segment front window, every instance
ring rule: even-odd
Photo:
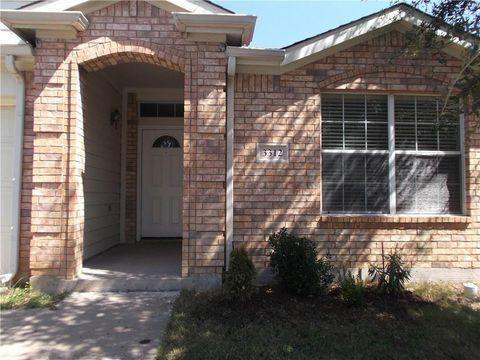
[[[443,106],[439,98],[424,96],[392,96],[378,95],[324,94],[322,98],[322,212],[327,213],[407,213],[430,214],[461,213],[461,174],[460,121],[444,121],[439,117]]]

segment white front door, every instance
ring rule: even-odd
[[[169,237],[182,237],[182,201],[183,179],[183,129],[158,129],[152,130],[142,129],[142,180],[141,237],[146,238]]]

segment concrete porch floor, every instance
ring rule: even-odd
[[[148,240],[133,244],[120,244],[85,261],[82,273],[77,279],[67,280],[46,276],[35,276],[30,279],[33,288],[52,293],[69,292],[73,291],[80,292],[136,292],[175,291],[185,289],[207,290],[221,287],[221,275],[215,274],[200,276],[181,277],[182,245],[181,240],[162,240]]]
[[[112,248],[85,261],[82,274],[81,279],[125,280],[134,278],[137,279],[147,277],[181,277],[182,244],[180,240],[158,240],[150,240],[134,244],[120,244]]]
[[[76,281],[73,291],[90,291],[99,292],[113,291],[118,292],[141,291],[166,291],[179,290],[185,286],[185,279],[181,278],[182,240],[164,239],[157,240],[147,240],[134,244],[120,244],[85,261],[82,273]]]

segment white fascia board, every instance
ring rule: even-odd
[[[410,8],[397,7],[381,14],[365,18],[365,19],[315,37],[284,49],[260,49],[238,48],[229,48],[230,56],[237,56],[237,73],[243,73],[282,74],[350,47],[386,32],[396,29],[404,32],[408,29],[418,26],[430,20],[425,14]],[[456,39],[452,39],[452,44],[444,50],[452,56],[461,58],[463,50],[472,46],[473,41],[468,41]],[[441,37],[445,37],[447,33],[444,29],[439,29],[436,34]],[[284,58],[278,64],[279,50],[284,51]]]
[[[14,56],[14,63],[15,67],[20,71],[33,71],[35,62],[35,60],[31,46],[27,44],[20,44],[16,45],[6,44],[0,44],[0,63],[5,63],[6,57],[8,55]]]
[[[20,71],[32,71],[34,63],[34,57],[32,47],[21,39],[21,38],[12,31],[7,28],[4,24],[0,23],[0,62],[4,62],[6,55],[11,55],[15,58],[14,64],[16,68]]]
[[[48,0],[35,3],[31,4],[25,7],[23,10],[32,11],[44,11],[48,12],[53,11],[64,11],[83,4],[89,2],[85,0]]]
[[[165,1],[147,1],[155,5],[164,8],[171,12],[187,12],[197,14],[231,14],[230,12],[215,5],[205,1],[177,0],[171,0]],[[172,10],[168,10],[169,7]]]
[[[460,59],[464,59],[464,51],[472,48],[477,40],[476,41],[472,38],[463,40],[456,38],[452,38],[454,39],[449,39],[450,43],[444,48],[442,50],[453,57]],[[402,33],[406,33],[413,30],[415,26],[420,26],[423,20],[417,19],[407,18],[399,22],[395,29]],[[436,29],[436,35],[443,38],[447,38],[448,32],[444,29]]]
[[[2,23],[0,23],[0,45],[21,45],[26,43],[19,37],[19,36],[9,29]]]
[[[221,33],[228,35],[237,35],[241,34],[242,41],[242,45],[249,44],[251,41],[256,21],[256,16],[239,14],[196,14],[181,12],[173,12],[174,22],[178,30],[182,32],[205,33],[205,34],[214,33],[216,34]]]
[[[49,0],[39,3],[30,5],[25,9],[39,11],[58,11],[77,10],[87,14],[118,2],[118,1],[78,0]],[[172,0],[146,1],[155,6],[171,12],[174,11],[180,11],[196,13],[208,13],[217,14],[229,13],[228,11],[204,1],[180,0]]]
[[[281,65],[287,65],[299,60],[321,52],[325,50],[362,36],[370,32],[387,26],[406,17],[406,12],[396,9],[395,10],[361,22],[352,25],[338,30],[340,31],[329,32],[313,39],[308,42],[298,44],[288,49],[283,63]]]
[[[29,5],[23,10],[32,11],[50,12],[55,11],[80,11],[85,14],[93,12],[119,2],[120,1],[104,0],[61,0],[48,0],[38,3]]]
[[[16,10],[4,10],[0,12],[0,19],[5,25],[11,29],[32,29],[37,31],[37,37],[41,33],[47,34],[50,36],[57,33],[60,38],[65,36],[69,38],[75,37],[78,32],[86,30],[89,23],[83,13],[78,11],[38,11]]]
[[[283,62],[285,55],[285,50],[281,49],[261,49],[255,48],[235,47],[229,46],[226,51],[227,57],[235,57],[237,65],[241,66],[250,65],[262,65],[279,66]]]
[[[6,54],[13,55],[17,57],[31,57],[33,60],[34,54],[33,56],[33,51],[30,45],[26,44],[4,44],[0,43],[0,52],[2,55]]]

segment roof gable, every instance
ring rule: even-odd
[[[119,3],[122,1],[84,0],[47,0],[35,2],[18,10],[3,10],[0,14],[2,22],[9,28],[31,44],[35,44],[35,39],[53,37],[57,38],[70,39],[76,38],[79,32],[86,30],[89,25],[89,21],[85,14],[91,13]],[[173,14],[175,24],[178,30],[186,35],[187,39],[194,41],[218,42],[236,46],[249,44],[252,38],[256,20],[256,16],[232,13],[228,10],[205,0],[143,0],[148,4]],[[126,1],[126,6],[131,5]]]
[[[46,11],[80,11],[85,15],[121,1],[103,0],[44,0],[34,2],[21,8],[23,10]],[[170,12],[184,12],[200,14],[231,14],[231,11],[213,3],[211,1],[201,0],[144,0],[147,2],[155,6]]]
[[[228,47],[228,54],[237,58],[237,72],[250,73],[259,73],[282,74],[318,60],[390,31],[395,30],[405,33],[414,27],[432,20],[431,16],[405,4],[399,4],[328,31],[280,49],[257,49]],[[467,41],[458,40],[445,50],[450,56],[459,57],[463,49],[472,45]],[[446,33],[439,29],[438,35],[442,36]]]

